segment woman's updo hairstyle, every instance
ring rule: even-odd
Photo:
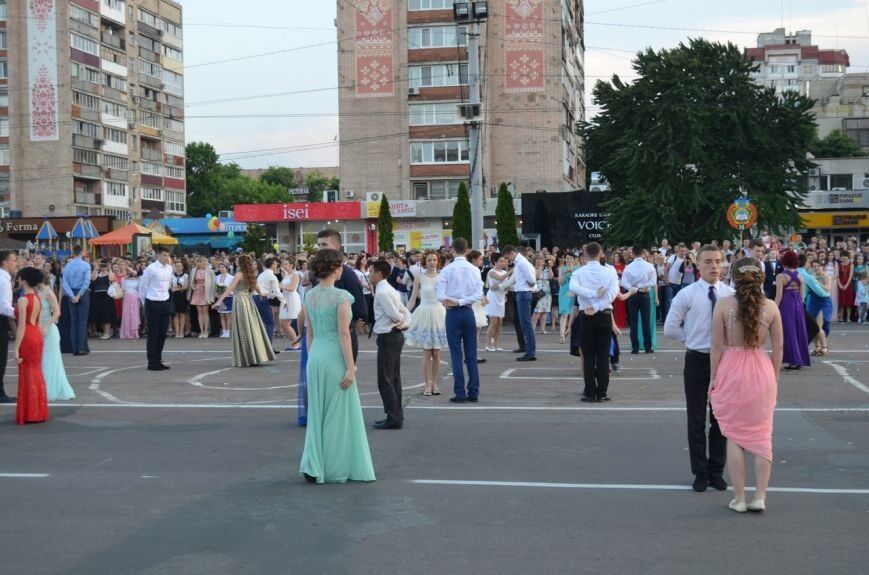
[[[309,270],[318,280],[322,280],[326,278],[343,265],[343,257],[339,251],[331,249],[324,249],[316,252],[309,264]]]
[[[743,336],[746,348],[758,348],[760,337],[759,332],[762,312],[766,304],[766,297],[762,289],[764,278],[764,270],[754,258],[741,258],[733,265],[732,272],[736,290],[737,311],[736,316],[743,328]]]
[[[42,284],[46,275],[42,270],[32,267],[24,267],[18,273],[18,277],[31,288],[35,288]]]

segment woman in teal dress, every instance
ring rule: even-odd
[[[75,394],[68,380],[65,369],[61,352],[60,333],[56,325],[61,314],[60,305],[50,285],[50,277],[46,274],[44,282],[38,291],[42,305],[41,320],[40,324],[42,329],[44,345],[43,349],[42,368],[46,386],[47,401],[67,400],[74,399]]]
[[[558,274],[559,288],[558,299],[560,338],[561,343],[565,343],[565,340],[568,334],[569,319],[573,309],[575,298],[569,292],[569,285],[572,274],[576,268],[574,256],[569,253],[562,261]]]
[[[310,272],[320,283],[306,293],[304,306],[307,330],[308,360],[306,369],[308,402],[306,436],[299,472],[310,482],[320,484],[328,482],[343,483],[347,481],[375,481],[375,475],[366,434],[358,389],[356,385],[355,368],[351,346],[350,331],[351,305],[354,299],[350,293],[334,286],[336,280],[341,277],[343,258],[337,250],[319,250],[309,264]]]

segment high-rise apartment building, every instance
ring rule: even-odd
[[[8,179],[0,181],[0,203],[6,212],[20,212],[23,217],[45,216],[56,217],[82,214],[137,218],[154,210],[170,214],[186,213],[183,89],[182,9],[179,3],[167,0],[24,0],[7,3],[0,0],[0,14],[7,24],[0,37],[7,52],[0,52],[0,155],[0,174],[8,172]]]
[[[340,133],[340,165],[341,193],[344,198],[363,198],[370,192],[384,192],[391,199],[421,200],[454,198],[461,182],[469,182],[470,159],[467,129],[456,105],[468,101],[468,25],[454,22],[453,0],[337,0]],[[487,196],[502,182],[509,182],[518,193],[540,191],[559,192],[584,188],[585,168],[575,127],[584,117],[583,0],[500,0],[487,2],[488,18],[481,26],[480,42],[482,93],[481,121],[484,188]]]

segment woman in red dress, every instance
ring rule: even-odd
[[[852,313],[854,312],[855,300],[854,270],[849,251],[843,251],[841,254],[838,269],[838,308],[840,316],[838,321],[845,322],[852,318]]]
[[[41,301],[35,290],[43,282],[44,272],[35,268],[23,268],[18,274],[25,294],[17,301],[16,318],[18,326],[15,343],[15,355],[19,368],[19,378],[16,423],[20,425],[47,421],[49,415],[45,380],[42,372],[43,336],[40,326],[41,308]]]
[[[615,325],[622,330],[627,327],[627,312],[626,301],[617,298],[613,303],[613,317]],[[626,265],[622,252],[617,249],[612,252],[612,264],[618,275],[620,286],[621,277]]]

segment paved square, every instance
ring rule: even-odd
[[[773,475],[766,514],[745,516],[727,511],[730,494],[690,492],[680,348],[659,334],[655,356],[622,354],[622,373],[612,378],[610,404],[581,404],[579,364],[553,334],[539,337],[539,362],[519,365],[511,353],[483,353],[481,402],[473,405],[450,405],[449,365],[443,365],[442,397],[422,398],[421,355],[407,348],[402,362],[407,412],[403,431],[368,431],[378,482],[371,484],[310,486],[296,474],[305,432],[294,425],[299,354],[283,353],[267,368],[234,369],[227,340],[169,340],[166,350],[171,372],[146,372],[143,342],[94,342],[90,357],[64,357],[78,399],[52,405],[48,424],[15,427],[13,406],[0,408],[0,537],[4,572],[35,574],[121,574],[458,573],[864,573],[869,512],[869,329],[835,323],[830,354],[799,373],[782,373],[775,425]],[[376,388],[374,342],[362,338],[359,387],[368,424],[382,414]],[[6,387],[15,393],[13,367]]]

